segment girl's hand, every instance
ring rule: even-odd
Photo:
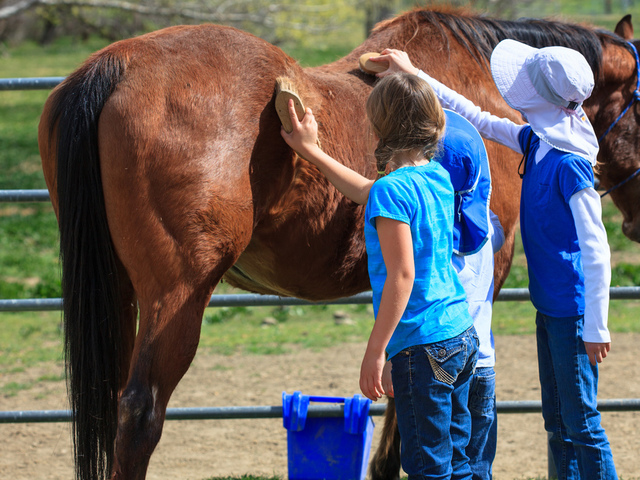
[[[292,133],[287,133],[281,126],[281,134],[286,143],[300,155],[308,159],[312,157],[311,152],[318,148],[318,126],[311,108],[307,108],[303,120],[299,122],[295,109],[293,100],[289,99],[288,108],[292,126]]]
[[[377,74],[378,77],[383,77],[398,72],[404,72],[417,75],[420,69],[414,67],[406,52],[394,49],[386,49],[382,51],[380,56],[369,59],[374,62],[388,62],[389,68],[383,72]]]
[[[585,347],[590,363],[594,366],[598,363],[602,362],[604,358],[606,358],[607,354],[610,350],[611,346],[610,342],[606,343],[598,343],[584,342]]]
[[[380,353],[374,353],[367,349],[361,365],[360,382],[360,387],[363,394],[372,401],[375,401],[382,397],[385,392],[382,383],[382,374],[385,364],[384,351]]]
[[[382,384],[386,395],[393,398],[394,396],[393,386],[391,373],[392,367],[391,361],[386,361],[383,369],[382,378]]]

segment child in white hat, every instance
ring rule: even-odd
[[[507,103],[522,114],[527,124],[521,125],[483,111],[468,100],[413,66],[405,52],[388,49],[372,61],[389,62],[389,69],[377,75],[381,77],[396,71],[414,73],[429,82],[445,108],[451,108],[471,121],[483,137],[500,143],[524,155],[519,171],[523,179],[520,210],[521,234],[528,263],[529,287],[532,302],[537,310],[536,320],[539,370],[545,428],[550,434],[550,446],[559,478],[617,479],[609,441],[602,425],[596,402],[598,367],[610,349],[610,336],[607,326],[610,277],[610,252],[602,220],[600,199],[595,191],[593,170],[598,152],[597,138],[582,106],[594,87],[593,73],[584,57],[577,51],[562,47],[534,48],[513,40],[504,40],[497,45],[492,54],[490,64],[496,86]]]

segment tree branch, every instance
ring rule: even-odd
[[[243,2],[239,1],[231,1],[222,3],[214,12],[201,11],[194,8],[172,8],[137,4],[125,1],[115,0],[23,0],[13,5],[0,8],[0,20],[12,17],[24,11],[37,6],[70,6],[115,9],[145,15],[157,15],[165,17],[178,17],[205,22],[222,23],[234,23],[247,21],[258,24],[273,26],[274,22],[270,16],[278,12],[288,10],[295,10],[309,12],[316,12],[327,11],[330,6],[324,5],[313,6],[297,5],[266,4],[255,13],[245,12],[226,12],[227,8],[232,7]]]
[[[38,3],[38,0],[24,0],[12,5],[11,5],[0,8],[0,20],[12,17],[21,13],[22,12],[27,10],[33,6]]]

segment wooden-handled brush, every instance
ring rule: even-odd
[[[374,75],[386,71],[389,67],[388,62],[374,62],[369,59],[371,58],[380,56],[380,54],[375,52],[369,52],[360,56],[359,61],[359,67],[364,73]]]
[[[276,80],[276,91],[275,106],[277,113],[284,128],[287,133],[292,133],[293,127],[288,109],[289,99],[293,100],[296,113],[299,121],[302,121],[305,114],[305,108],[292,81],[287,77],[278,77]]]

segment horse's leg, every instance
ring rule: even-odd
[[[136,271],[133,282],[137,295],[140,311],[140,319],[126,384],[120,395],[118,407],[118,425],[114,451],[113,479],[144,479],[150,457],[161,437],[168,402],[176,386],[188,369],[195,355],[199,340],[202,317],[213,289],[224,273],[233,263],[249,239],[239,236],[225,238],[229,248],[214,251],[221,246],[209,247],[208,261],[191,261],[190,254],[197,258],[206,248],[184,248],[184,254],[173,256],[152,256],[153,263],[139,262],[132,267]],[[142,248],[149,243],[143,241],[128,244],[129,254],[122,255],[129,260],[136,256],[136,247]],[[230,220],[220,213],[214,216],[223,226]],[[200,244],[211,242],[206,235],[201,235]],[[242,217],[237,217],[235,225],[244,223]],[[168,243],[174,241],[173,237],[165,236]],[[152,236],[161,237],[160,232],[155,232]],[[220,229],[219,238],[225,236]],[[180,264],[180,268],[176,268],[176,262]]]
[[[120,293],[121,311],[120,319],[121,343],[119,356],[121,377],[118,388],[120,392],[125,386],[128,378],[128,374],[135,342],[138,312],[137,299],[133,287],[124,267],[118,261],[118,274],[120,278],[119,282],[121,289]]]
[[[251,197],[240,180],[235,190],[226,185],[222,189],[203,171],[179,189],[167,189],[165,183],[158,187],[151,183],[150,176],[126,178],[127,169],[117,167],[119,157],[105,146],[103,158],[111,158],[108,167],[103,166],[103,180],[109,226],[116,251],[131,280],[140,310],[139,326],[124,388],[120,391],[112,479],[138,480],[145,478],[150,457],[161,437],[167,405],[171,395],[193,360],[198,344],[203,313],[214,287],[226,271],[232,266],[251,238],[253,215]],[[194,160],[186,166],[183,177],[189,173]],[[167,183],[174,177],[167,173]]]
[[[140,304],[141,316],[138,337],[132,360],[128,382],[120,397],[118,416],[118,428],[115,446],[114,479],[144,479],[150,457],[160,439],[167,406],[170,396],[194,358],[198,343],[203,312],[210,294],[210,289],[201,288],[199,292],[190,293],[187,284],[169,293],[160,300],[153,302],[145,301]]]
[[[401,465],[400,454],[400,435],[397,423],[395,404],[394,398],[388,397],[388,403],[385,411],[384,426],[380,442],[378,447],[370,464],[370,476],[371,480],[395,480],[399,479]]]

